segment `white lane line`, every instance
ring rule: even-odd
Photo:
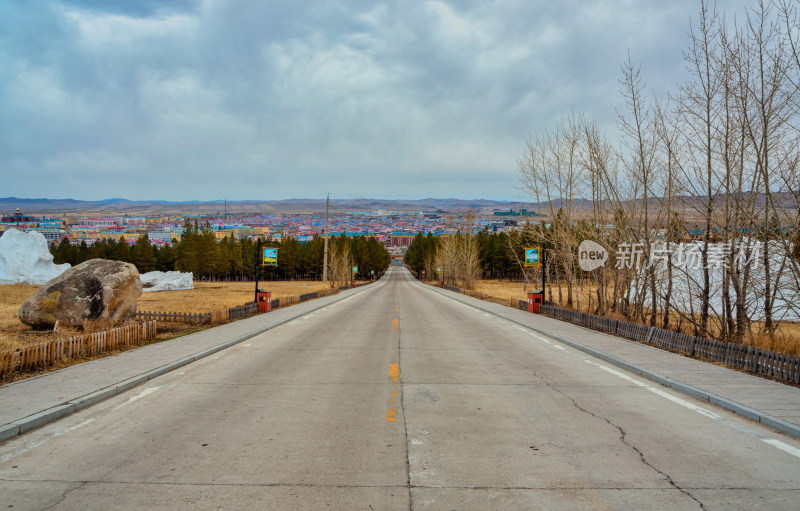
[[[660,389],[649,386],[646,386],[647,390],[666,399],[682,406],[706,417],[716,420],[723,419],[720,415],[689,402]]]
[[[94,418],[90,418],[74,426],[67,428],[61,430],[54,433],[53,436],[54,438],[59,437],[67,433],[71,432],[92,422],[96,419]]]
[[[795,448],[775,439],[767,438],[761,438],[762,441],[794,456],[800,458],[800,449]]]
[[[695,412],[703,416],[724,424],[736,430],[746,434],[793,456],[800,458],[800,450],[782,441],[768,437],[760,433],[730,421],[718,414],[673,395],[659,388],[654,387],[647,383],[627,375],[612,368],[588,359],[581,355],[586,362],[606,372],[645,389],[661,397]],[[529,331],[530,336],[566,352],[567,350],[558,344],[553,343],[536,333]],[[481,310],[469,305],[467,308]],[[482,312],[484,316],[489,316],[486,312]],[[464,303],[450,298],[460,304]]]
[[[26,453],[40,446],[45,443],[45,439],[41,441],[28,443],[26,446],[15,451],[10,452],[0,457],[0,463],[4,463],[18,456]]]
[[[24,447],[0,456],[0,463],[4,463],[16,457],[26,453],[41,446],[48,440],[59,437],[86,425],[94,421],[94,418],[90,418],[76,425],[56,431],[48,438],[35,442],[30,442]]]
[[[145,389],[137,395],[131,397],[126,401],[118,405],[111,410],[113,411],[119,409],[143,398],[161,389],[161,386],[153,386]]]
[[[649,387],[649,384],[645,383],[640,380],[633,378],[607,366],[600,364],[588,359],[584,358],[586,362],[597,367],[602,370],[608,373],[616,376],[629,382],[641,387]]]
[[[588,363],[606,372],[645,389],[663,398],[690,410],[703,416],[726,425],[730,427],[798,458],[800,458],[800,449],[794,447],[786,443],[776,439],[768,437],[760,433],[730,421],[718,414],[672,394],[660,388],[651,386],[647,383],[627,375],[609,367],[587,359],[584,360]]]

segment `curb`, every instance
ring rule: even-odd
[[[25,417],[4,425],[0,425],[0,443],[1,443],[27,432],[50,423],[112,397],[157,377],[228,348],[316,311],[344,299],[357,295],[370,287],[363,286],[363,288],[349,295],[341,297],[326,304],[315,307],[300,314],[296,314],[278,322],[255,330],[223,343],[182,358],[117,383]]]
[[[700,400],[710,403],[779,431],[800,440],[800,426],[762,412],[742,404],[717,395],[691,385],[682,383],[662,375],[640,367],[618,358],[577,342],[529,325],[468,302],[457,300],[469,306],[536,332],[623,369],[681,393]],[[455,300],[456,298],[446,295],[437,288],[429,289],[448,298]],[[459,295],[461,294],[449,291],[447,292]],[[422,285],[424,290],[428,288]]]

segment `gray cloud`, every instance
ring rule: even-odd
[[[510,0],[495,2],[267,2],[232,0],[118,2],[86,1],[36,2],[13,0],[0,3],[0,156],[5,195],[40,197],[163,199],[268,199],[320,196],[328,191],[337,196],[516,198],[514,168],[526,136],[574,110],[592,116],[613,133],[620,63],[630,50],[633,60],[643,62],[645,79],[658,93],[669,89],[683,75],[682,49],[686,46],[689,16],[697,10],[696,1],[561,2]]]

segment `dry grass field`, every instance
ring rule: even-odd
[[[253,282],[195,282],[193,290],[145,293],[138,300],[138,310],[143,311],[166,312],[183,312],[202,313],[241,305],[254,300],[254,292],[255,288]],[[297,295],[331,288],[328,284],[318,281],[305,282],[299,281],[268,281],[260,283],[259,287],[267,291],[271,291],[273,298]]]
[[[24,301],[37,291],[40,287],[21,284],[14,285],[0,285],[0,351],[16,348],[25,345],[48,340],[53,332],[38,332],[21,322],[17,316],[17,312]]]
[[[168,312],[207,312],[242,305],[254,299],[254,283],[240,282],[196,282],[193,290],[150,293],[143,293],[138,302],[138,310],[143,311]],[[24,301],[38,290],[39,286],[17,285],[0,285],[0,351],[18,348],[27,345],[54,339],[57,335],[50,331],[37,331],[19,321],[17,312]],[[260,287],[273,293],[273,297],[291,296],[325,289],[329,289],[329,285],[319,282],[283,281],[279,282],[261,282]],[[162,340],[198,330],[198,326],[164,323],[159,325],[159,339]]]

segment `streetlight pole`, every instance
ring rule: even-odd
[[[258,303],[258,289],[260,264],[259,257],[261,253],[262,242],[261,238],[259,238],[256,249],[255,254],[255,259],[254,263],[255,271],[255,284],[254,301]]]
[[[542,243],[541,250],[542,276],[542,303],[544,303],[545,290],[546,280],[546,264],[545,249]]]

